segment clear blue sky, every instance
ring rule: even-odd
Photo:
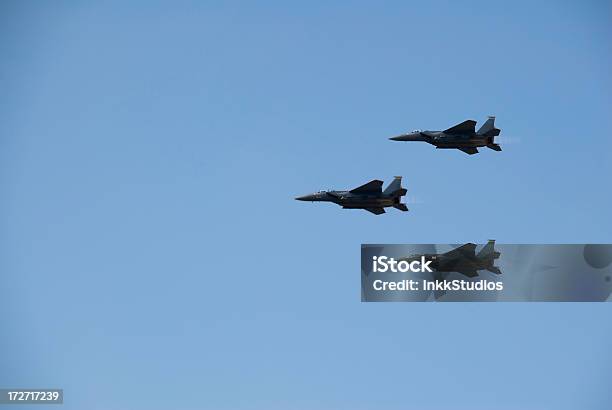
[[[611,132],[612,8],[605,2],[303,2],[129,2],[14,2],[0,4],[0,271],[1,285],[0,387],[64,387],[67,409],[424,409],[610,409],[612,314],[610,304],[362,304],[360,300],[360,243],[454,243],[495,239],[502,243],[612,242]],[[294,196],[329,188],[351,188],[375,178],[387,180],[403,174],[411,211],[376,215],[292,200]],[[445,128],[469,118],[481,121],[496,114],[504,152],[485,150],[477,156],[386,140],[413,128]]]

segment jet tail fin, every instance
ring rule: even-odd
[[[495,240],[489,240],[487,243],[480,251],[477,255],[478,258],[490,258],[494,259],[496,253],[498,254],[497,257],[499,257],[499,253],[494,250],[495,243]]]
[[[501,130],[496,128],[494,123],[495,121],[495,116],[489,116],[487,120],[480,128],[477,132],[477,134],[486,136],[490,137],[494,137],[499,135]]]
[[[485,261],[488,266],[484,267],[487,271],[500,275],[502,272],[498,267],[493,265],[495,260],[499,258],[501,254],[495,250],[495,240],[489,240],[485,246],[481,250],[477,255],[477,257]]]
[[[406,205],[402,203],[396,203],[398,204],[394,204],[393,207],[401,211],[408,211],[408,209]]]
[[[399,196],[405,195],[406,191],[406,190],[401,187],[401,183],[402,177],[400,176],[396,176],[386,189],[384,190],[383,194],[388,195],[399,194]],[[402,191],[404,192],[399,192]]]
[[[498,151],[502,151],[502,150],[501,146],[495,143],[489,143],[491,144],[487,144],[487,147],[493,150]]]

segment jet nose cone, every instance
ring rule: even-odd
[[[299,196],[295,198],[296,200],[301,201],[311,201],[312,199],[312,195],[306,195],[302,196]]]
[[[389,138],[390,140],[397,141],[406,141],[408,135],[407,134],[403,134],[401,135]]]
[[[399,141],[425,141],[426,139],[422,134],[421,132],[415,131],[416,132],[412,132],[393,137],[390,138],[390,140]]]

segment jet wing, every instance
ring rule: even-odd
[[[478,272],[475,270],[460,270],[457,272],[467,277],[471,278],[479,276]]]
[[[446,134],[475,134],[475,129],[476,121],[472,120],[467,120],[463,122],[443,131]]]
[[[377,180],[373,180],[365,184],[350,191],[351,193],[360,194],[382,194],[382,189],[383,181]]]
[[[385,213],[385,212],[384,208],[380,207],[376,208],[363,208],[366,210],[374,214],[379,215]]]
[[[470,155],[471,155],[475,154],[479,152],[476,147],[469,147],[465,148],[458,148],[462,151]]]
[[[472,243],[468,243],[464,245],[463,245],[444,254],[445,257],[463,257],[467,255],[471,255],[475,256],[475,253],[476,245]]]

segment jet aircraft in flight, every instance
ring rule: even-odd
[[[485,270],[500,275],[502,271],[496,266],[494,266],[495,260],[500,257],[500,253],[494,249],[495,245],[495,240],[489,240],[487,244],[482,248],[478,254],[475,253],[477,244],[469,243],[465,244],[448,252],[440,254],[426,254],[412,255],[408,257],[397,260],[400,261],[419,261],[424,256],[426,260],[432,261],[429,266],[434,272],[443,273],[457,272],[467,277],[474,277],[479,276],[478,271]]]
[[[385,213],[384,207],[393,207],[402,211],[409,211],[405,204],[400,202],[407,191],[401,185],[401,176],[396,176],[386,189],[382,191],[383,181],[377,180],[373,180],[357,188],[347,191],[338,191],[334,190],[326,191],[321,191],[311,194],[295,198],[296,200],[305,201],[319,201],[336,203],[346,209],[363,209],[368,211],[377,215]]]
[[[501,151],[501,147],[493,141],[502,131],[494,126],[495,117],[491,115],[478,131],[475,131],[476,120],[467,120],[443,131],[419,130],[389,138],[395,141],[421,141],[426,142],[435,146],[439,149],[458,149],[470,155],[478,153],[478,147],[487,147],[496,151]]]

